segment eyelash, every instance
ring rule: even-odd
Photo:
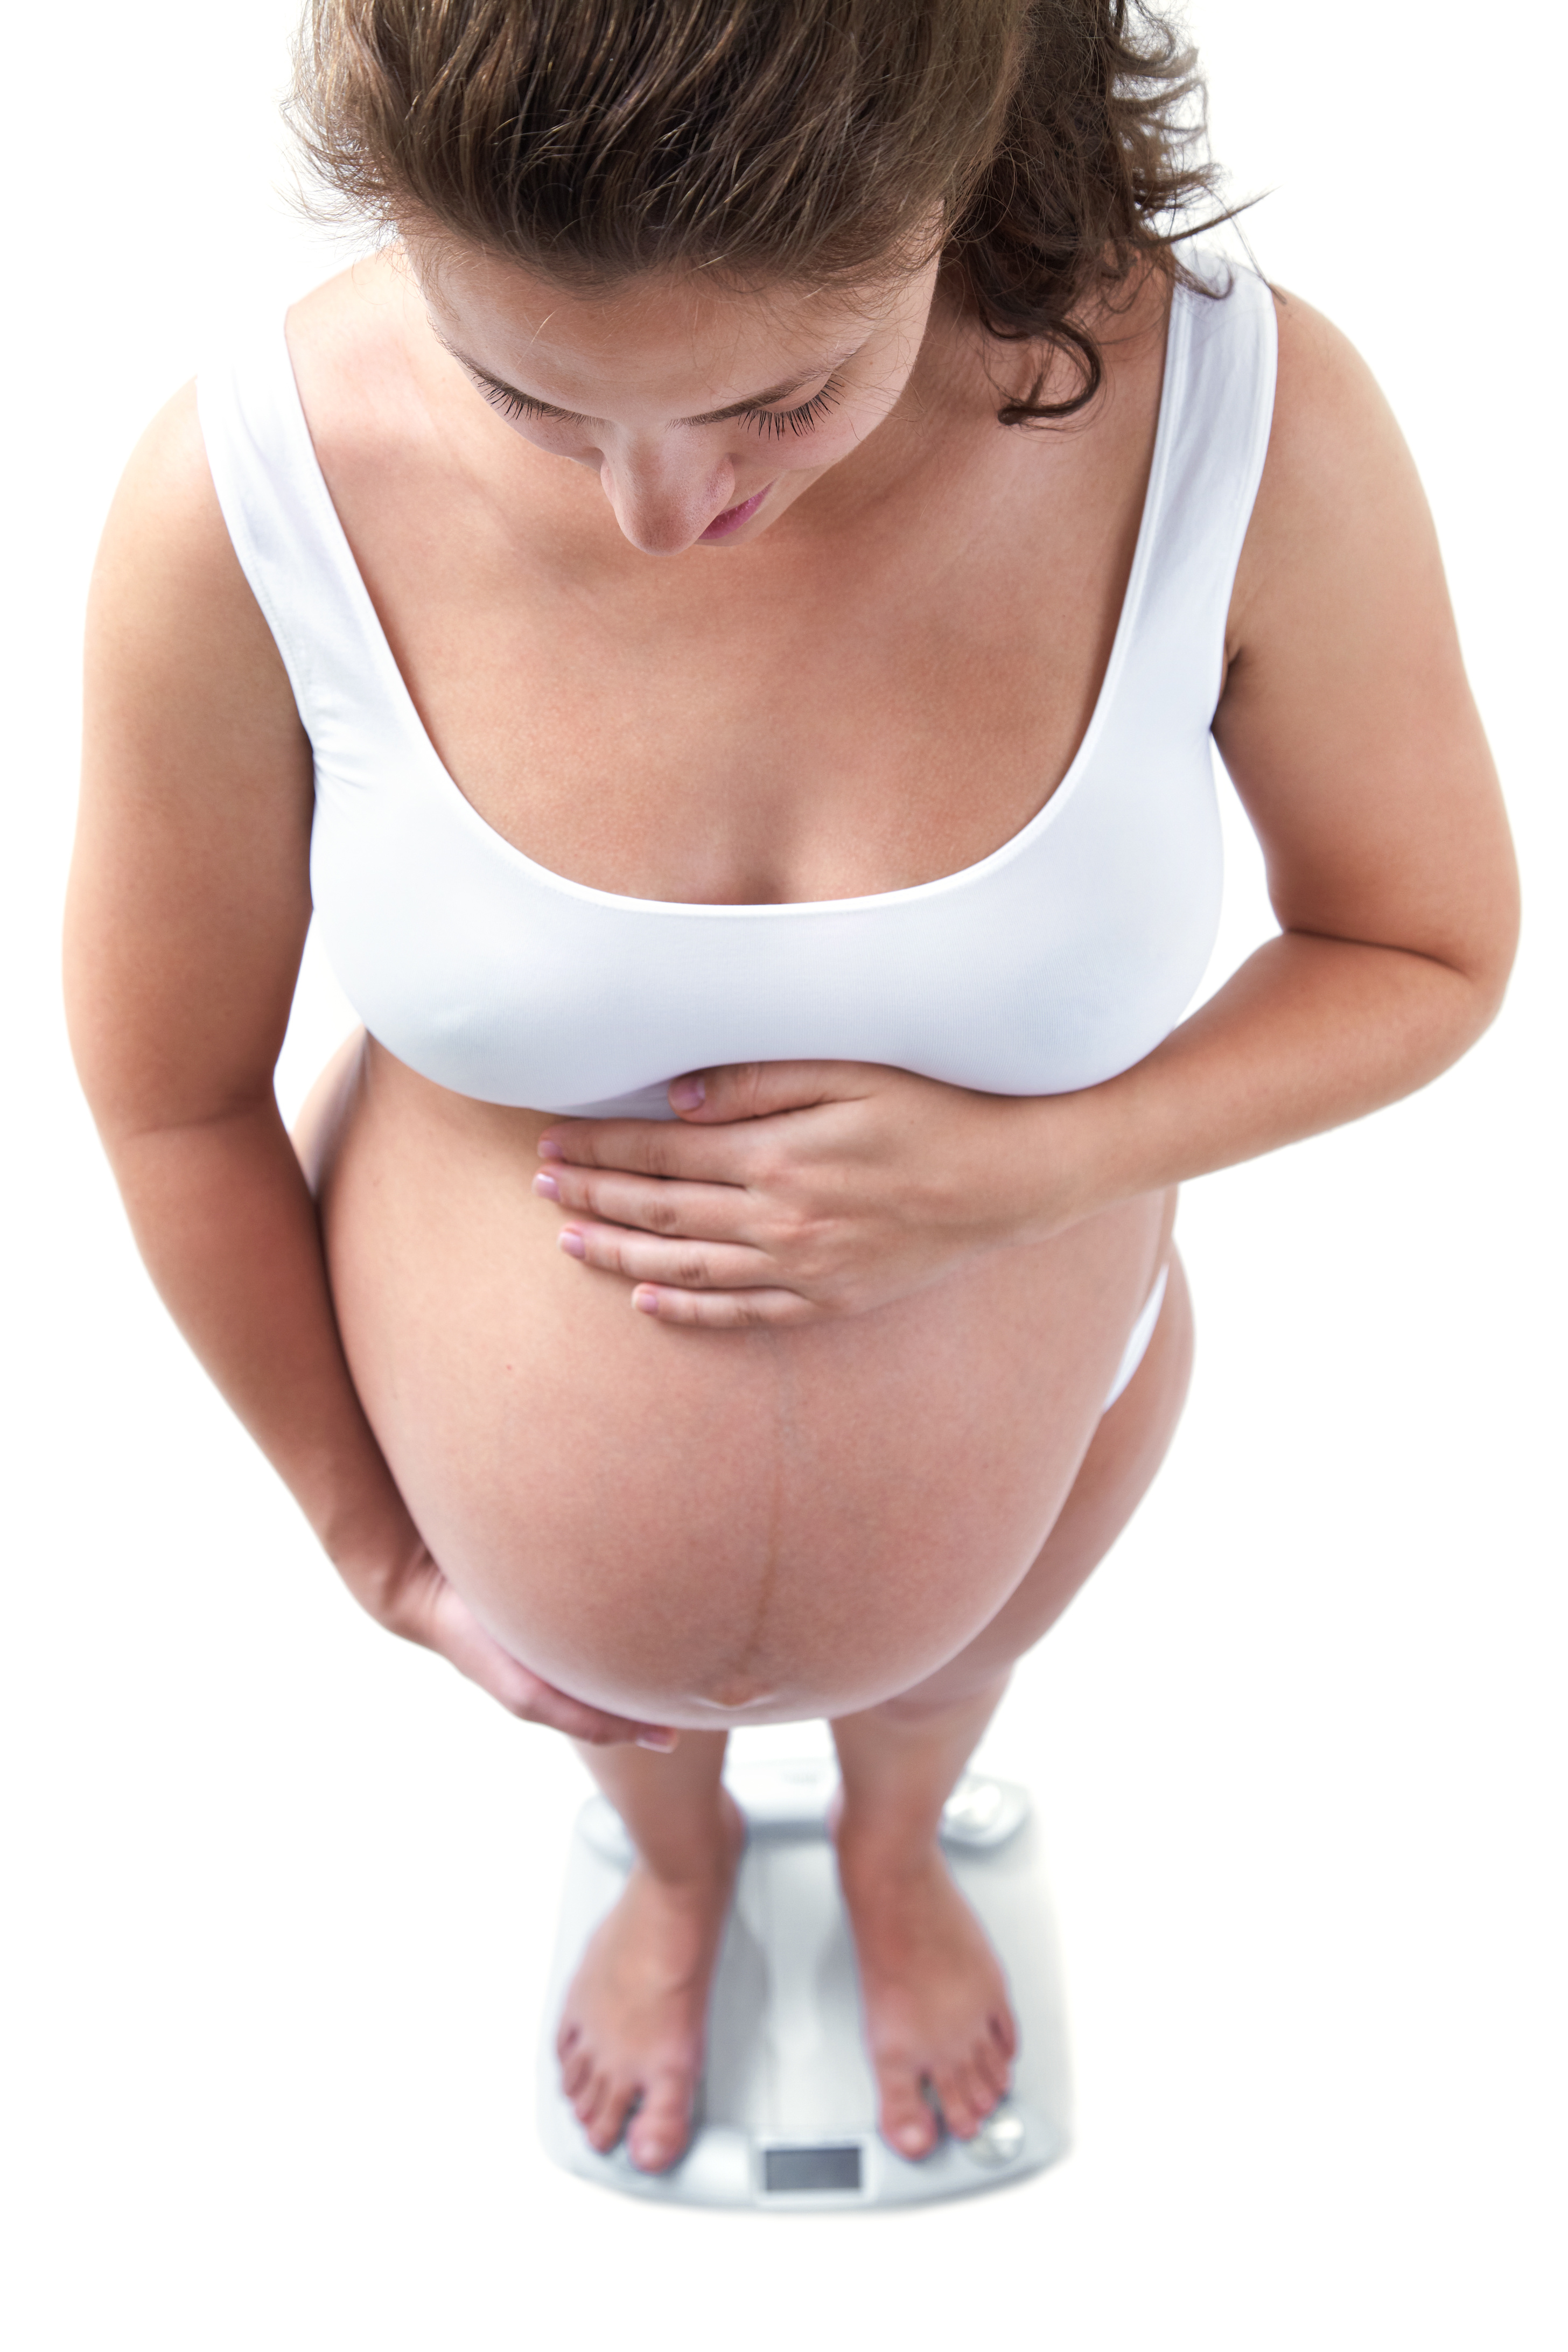
[[[756,409],[743,412],[743,419],[767,438],[779,439],[786,430],[797,436],[811,431],[842,397],[842,385],[838,376],[832,376],[817,394],[795,408],[786,411]],[[552,410],[510,389],[486,380],[479,384],[488,401],[500,413],[514,421],[527,416],[547,423],[578,423],[586,421],[573,415]]]
[[[767,438],[780,439],[786,429],[796,436],[809,432],[836,405],[842,395],[842,384],[835,375],[808,401],[795,409],[784,411],[753,410],[746,413],[746,420]]]

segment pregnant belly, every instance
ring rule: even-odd
[[[632,1309],[627,1284],[570,1261],[556,1246],[561,1213],[531,1193],[540,1118],[474,1104],[428,1086],[373,1048],[342,1101],[319,1183],[335,1302],[355,1385],[415,1518],[447,1575],[503,1645],[557,1686],[604,1707],[689,1728],[844,1713],[907,1688],[959,1650],[988,1621],[1030,1566],[1066,1496],[1157,1258],[1163,1205],[1156,1197],[1119,1207],[1049,1244],[980,1258],[918,1296],[864,1317],[784,1330],[714,1332],[665,1328]]]

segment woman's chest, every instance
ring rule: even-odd
[[[544,527],[532,540],[477,486],[414,469],[395,498],[359,489],[351,466],[332,487],[352,545],[415,707],[444,765],[486,824],[542,866],[605,892],[689,903],[762,903],[849,898],[905,888],[975,864],[1024,826],[1061,782],[1088,728],[1110,656],[1133,557],[1152,441],[1157,384],[1112,435],[1001,447],[845,535],[814,532],[793,514],[749,549],[695,549],[666,564]],[[593,481],[575,481],[596,524]]]

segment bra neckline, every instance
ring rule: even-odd
[[[984,857],[954,872],[893,890],[826,899],[751,902],[687,902],[609,892],[558,873],[530,856],[491,824],[467,796],[442,759],[418,711],[361,572],[319,460],[295,373],[284,323],[279,327],[286,426],[297,434],[303,479],[328,548],[405,733],[458,818],[489,849],[542,887],[608,910],[690,919],[819,917],[912,904],[973,885],[1012,861],[1045,834],[1074,796],[1103,731],[1137,624],[1162,512],[1180,381],[1184,375],[1191,297],[1179,282],[1172,289],[1155,436],[1134,551],[1112,643],[1093,709],[1068,767],[1050,796],[1017,831]]]

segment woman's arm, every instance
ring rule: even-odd
[[[1499,1010],[1516,946],[1518,876],[1496,775],[1465,674],[1433,524],[1408,451],[1368,369],[1324,319],[1291,298],[1279,304],[1280,383],[1268,458],[1232,604],[1228,671],[1214,730],[1230,775],[1265,852],[1269,894],[1283,933],[1254,954],[1215,996],[1136,1068],[1079,1098],[1088,1197],[1113,1198],[1227,1165],[1357,1117],[1423,1086],[1467,1051]]]
[[[279,656],[228,542],[187,391],[156,422],[133,457],[107,527],[89,600],[83,795],[67,913],[67,1008],[79,1069],[151,1276],[198,1357],[291,1490],[357,1600],[384,1626],[439,1651],[515,1713],[591,1740],[629,1739],[654,1731],[582,1706],[541,1682],[490,1639],[447,1583],[418,1535],[360,1406],[339,1344],[312,1198],[279,1115],[272,1085],[310,915],[308,858],[312,802],[311,756]]]
[[[1262,845],[1281,932],[1142,1064],[1077,1095],[1016,1101],[968,1093],[899,1072],[844,1064],[778,1064],[705,1073],[701,1103],[681,1102],[679,1128],[563,1122],[542,1138],[546,1184],[572,1214],[567,1247],[633,1282],[635,1304],[667,1319],[716,1327],[856,1312],[921,1286],[973,1251],[1045,1238],[1114,1202],[1236,1162],[1355,1118],[1422,1086],[1465,1052],[1497,1013],[1512,960],[1518,920],[1516,872],[1497,781],[1464,673],[1433,526],[1408,451],[1366,367],[1328,322],[1294,300],[1281,304],[1279,388],[1270,449],[1232,602],[1228,669],[1215,734]]]

